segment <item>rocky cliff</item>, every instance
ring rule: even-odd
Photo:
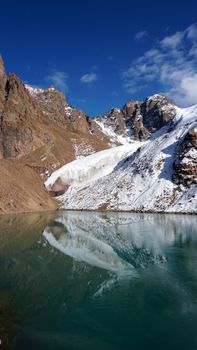
[[[197,182],[197,128],[191,128],[184,137],[181,141],[177,148],[177,152],[175,157],[174,168],[174,180],[177,184],[181,184],[184,186],[190,187],[195,184],[196,186]]]
[[[0,160],[0,171],[2,183],[0,191],[0,212],[24,210],[36,210],[52,208],[56,208],[56,202],[51,199],[45,189],[42,181],[55,169],[66,163],[71,161],[77,157],[88,155],[97,151],[110,147],[109,140],[107,136],[102,133],[94,121],[92,121],[82,112],[74,108],[68,106],[64,95],[53,88],[46,89],[46,90],[30,88],[24,85],[20,78],[13,73],[6,74],[2,58],[0,60]]]
[[[121,109],[113,109],[109,112],[102,116],[97,116],[96,121],[101,128],[103,132],[107,134],[112,136],[112,133],[116,135],[121,135],[125,137],[130,136],[132,139],[139,140],[147,139],[151,133],[155,132],[168,123],[172,120],[176,113],[176,109],[174,104],[165,96],[160,94],[156,94],[149,97],[144,101],[130,101],[125,104]]]
[[[99,139],[105,142],[109,139],[102,133],[97,125],[94,120],[90,118],[82,111],[76,108],[69,106],[63,93],[58,91],[53,87],[45,89],[34,88],[26,84],[26,87],[33,99],[39,107],[39,108],[48,119],[63,127],[68,131],[85,134],[89,136],[94,134],[94,138],[97,140]]]

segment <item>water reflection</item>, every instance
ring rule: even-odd
[[[135,348],[140,350],[147,347],[153,349],[156,340],[155,349],[175,349],[171,342],[173,338],[179,349],[194,348],[197,343],[195,325],[197,321],[197,258],[196,254],[197,242],[197,216],[192,216],[115,213],[68,212],[49,213],[8,216],[0,217],[0,331],[4,346],[12,341],[12,349],[77,349],[128,349]],[[184,325],[184,332],[179,331],[180,325]]]
[[[164,263],[166,260],[165,252],[168,247],[176,242],[197,241],[196,220],[196,216],[157,215],[153,215],[122,213],[92,213],[86,212],[82,213],[76,212],[63,212],[58,215],[56,219],[45,228],[43,235],[50,245],[77,261],[85,262],[90,265],[99,267],[118,274],[119,275],[129,275],[134,273],[134,268],[145,267],[150,264],[159,263]]]

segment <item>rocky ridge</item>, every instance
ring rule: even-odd
[[[27,84],[26,87],[33,99],[37,104],[39,108],[48,119],[64,127],[68,131],[94,135],[98,139],[106,141],[107,139],[100,130],[94,120],[89,117],[82,111],[69,105],[66,100],[64,93],[58,91],[53,87],[45,89],[34,88]]]
[[[193,128],[188,131],[188,132],[180,143],[180,144],[177,148],[177,152],[174,164],[174,180],[177,184],[181,184],[185,186],[190,187],[194,184],[197,184],[197,128]]]
[[[0,58],[0,171],[2,183],[0,191],[0,212],[23,211],[57,208],[57,203],[49,197],[43,185],[43,180],[58,167],[73,160],[77,157],[86,156],[100,150],[110,147],[109,138],[101,132],[95,123],[90,121],[84,113],[74,108],[69,107],[63,94],[51,88],[45,90],[39,89],[29,89],[23,83],[14,73],[6,74],[2,58]]]
[[[174,104],[165,96],[160,94],[156,94],[149,97],[144,101],[134,101],[132,100],[128,102],[120,109],[113,108],[110,112],[106,113],[105,115],[96,117],[96,121],[102,129],[102,131],[109,135],[112,132],[117,135],[121,135],[125,137],[130,137],[136,140],[143,140],[148,138],[150,134],[158,130],[171,121],[174,117],[176,113],[176,109]]]

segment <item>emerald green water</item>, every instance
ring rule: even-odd
[[[197,217],[193,216],[114,213],[69,212],[33,214],[0,217],[0,349],[34,350],[47,349],[122,350],[167,349],[197,350]]]

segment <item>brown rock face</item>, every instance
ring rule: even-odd
[[[131,136],[132,134],[135,139],[140,140],[145,139],[149,136],[149,132],[144,125],[144,123],[142,111],[142,102],[140,101],[130,101],[124,105],[122,109],[127,130],[130,130]]]
[[[15,212],[38,211],[53,209],[53,210],[57,209],[57,205],[56,201],[49,197],[43,185],[42,179],[40,177],[34,170],[20,161],[15,159],[4,159],[0,161],[0,175],[1,179],[0,194],[0,214],[4,213]]]
[[[141,107],[141,112],[142,110],[144,124],[150,133],[151,132],[158,130],[166,124],[171,120],[172,120],[175,114],[175,109],[174,105],[166,96],[162,95],[154,95],[151,97],[147,98]]]
[[[2,113],[5,99],[5,94],[4,94],[6,82],[7,80],[6,71],[5,73],[4,63],[2,58],[0,55],[0,113]]]
[[[106,118],[108,126],[111,126],[117,134],[121,134],[125,132],[125,126],[124,117],[122,111],[118,109],[114,108],[111,111],[106,114]]]
[[[31,89],[30,92],[32,97],[46,117],[47,117],[52,121],[62,126],[68,130],[75,132],[75,131],[79,131],[83,133],[89,132],[89,125],[85,113],[77,109],[70,107],[67,103],[65,99],[65,95],[61,92],[58,91],[54,88],[44,89]]]
[[[127,127],[130,127],[134,132],[135,138],[143,139],[148,137],[150,133],[158,130],[170,121],[174,117],[175,113],[175,109],[171,102],[170,102],[166,96],[160,95],[153,95],[145,100],[144,102],[138,101],[137,102],[131,101],[124,105],[122,110],[124,114]],[[140,123],[136,123],[139,119],[140,114]]]
[[[0,89],[0,158],[21,157],[29,154],[33,151],[47,145],[54,143],[54,137],[58,132],[57,128],[61,127],[61,136],[63,126],[64,132],[65,143],[68,139],[69,133],[73,133],[72,140],[78,135],[84,136],[91,145],[91,148],[96,150],[108,147],[108,138],[100,132],[95,122],[90,120],[83,112],[74,108],[68,106],[63,93],[59,92],[52,88],[44,90],[40,89],[34,89],[28,90],[19,78],[14,73],[6,75],[2,59],[0,65],[1,82]],[[97,146],[102,141],[104,145]],[[75,144],[78,143],[78,136],[77,136]]]
[[[180,145],[179,146],[177,151],[177,155],[176,159],[174,163],[174,179],[175,183],[190,187],[193,184],[197,184],[197,129],[195,128],[196,129],[191,129],[184,138]]]
[[[84,113],[67,105],[64,95],[52,88],[47,90],[33,89],[28,89],[14,73],[7,75],[5,71],[2,58],[0,60],[0,171],[0,175],[3,183],[0,193],[0,211],[5,212],[12,211],[39,210],[52,208],[56,208],[56,202],[50,200],[47,192],[44,187],[43,182],[49,174],[59,167],[73,160],[82,154],[87,155],[92,153],[109,147],[109,139],[100,131],[95,122],[90,120]]]
[[[46,117],[57,124],[62,126],[68,131],[80,134],[84,134],[88,136],[94,134],[94,138],[95,138],[104,142],[108,142],[106,137],[100,130],[95,122],[91,119],[82,111],[76,108],[69,106],[65,100],[65,96],[62,92],[58,92],[55,88],[44,89],[34,89],[27,86],[27,88],[30,92],[31,96],[45,116]]]
[[[91,132],[91,123],[89,123],[89,119],[84,112],[75,108],[69,107],[67,110],[67,129],[74,132],[81,132],[85,134]]]
[[[45,141],[45,137],[41,130],[36,129],[36,123],[38,120],[43,118],[42,114],[32,100],[30,95],[21,81],[16,75],[12,73],[7,78],[4,91],[0,90],[4,97],[3,108],[1,112],[0,138],[1,158],[16,157],[20,157],[43,145]]]
[[[136,109],[139,109],[141,105],[141,102],[131,100],[122,107],[122,111],[125,118],[125,120],[127,120],[134,116],[136,112]]]
[[[138,110],[137,110],[134,118],[132,128],[133,126],[134,136],[135,138],[141,140],[146,139],[149,135],[150,134],[146,128],[145,129],[143,121],[143,117]]]
[[[41,111],[52,121],[65,125],[66,123],[66,112],[65,110],[68,105],[65,99],[65,95],[61,92],[60,92],[54,89],[56,88],[51,87],[51,88],[43,90],[44,89],[31,89],[29,93],[33,96],[32,97],[37,103]]]
[[[170,102],[166,96],[160,95],[153,95],[145,100],[144,102],[140,101],[134,101],[132,100],[127,103],[119,110],[113,109],[108,113],[102,117],[98,117],[95,119],[103,123],[103,125],[112,128],[115,133],[122,135],[126,133],[130,130],[131,137],[141,140],[141,139],[145,139],[153,132],[159,130],[163,126],[173,119],[175,114],[175,110],[174,105]]]

